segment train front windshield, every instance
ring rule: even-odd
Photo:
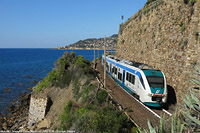
[[[155,88],[164,88],[164,78],[163,77],[153,76],[147,76],[148,84],[149,82],[150,87]]]

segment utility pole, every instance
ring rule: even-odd
[[[99,57],[99,47],[98,49],[98,59]]]
[[[106,88],[106,37],[104,37],[104,88]]]
[[[94,47],[94,69],[96,69],[96,63],[95,50],[95,45]]]

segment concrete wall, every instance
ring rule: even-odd
[[[184,4],[183,0],[158,0],[152,4],[148,7],[145,7],[120,26],[119,35],[117,44],[116,55],[122,58],[147,64],[152,66],[164,72],[166,76],[168,85],[172,86],[175,91],[177,96],[178,102],[181,101],[183,94],[187,93],[188,88],[192,86],[189,82],[189,79],[192,74],[193,70],[193,66],[200,58],[200,0],[199,0],[192,6],[188,4]]]

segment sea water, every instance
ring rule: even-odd
[[[6,112],[6,108],[11,105],[12,101],[17,99],[21,94],[25,92],[29,92],[28,88],[32,87],[36,85],[38,81],[42,80],[54,67],[54,63],[58,58],[62,56],[65,51],[71,52],[72,51],[76,53],[76,55],[81,55],[86,59],[90,60],[91,62],[94,58],[94,50],[66,50],[46,49],[0,49],[0,113],[4,113]],[[102,56],[103,52],[103,50],[96,50],[95,52],[95,56],[98,57]]]

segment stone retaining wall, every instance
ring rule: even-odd
[[[193,67],[200,59],[200,0],[197,0],[195,4],[192,6],[189,4],[184,4],[183,0],[158,0],[151,5],[145,7],[137,13],[126,22],[120,25],[120,27],[117,44],[116,55],[122,58],[147,64],[152,66],[164,72],[166,76],[168,85],[172,86],[175,90],[178,102],[181,101],[183,94],[187,93],[188,88],[190,88],[192,84],[190,84],[189,79],[193,72]]]
[[[29,111],[28,125],[31,126],[35,123],[36,123],[44,119],[46,113],[47,103],[48,99],[47,101],[47,97],[45,98],[40,98],[32,96],[31,97]]]

